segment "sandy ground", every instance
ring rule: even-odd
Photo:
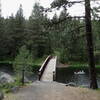
[[[69,87],[68,85],[68,87],[63,84],[58,83],[54,82],[37,82],[39,81],[36,82],[31,85],[20,89],[17,93],[9,94],[6,95],[4,100],[100,100],[100,91],[92,90],[84,88],[74,87]]]

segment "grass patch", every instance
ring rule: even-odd
[[[31,64],[38,65],[42,64],[44,60],[45,60],[47,56],[45,56],[41,58],[37,58],[33,59],[33,63]],[[13,64],[14,62],[14,60],[8,59],[10,60],[4,59],[6,60],[0,60],[0,64]],[[19,61],[19,63],[20,63],[20,62]]]
[[[70,62],[69,67],[72,67],[75,68],[73,67],[78,68],[82,68],[80,67],[84,68],[84,67],[88,68],[90,66],[86,63],[81,63],[75,62],[77,63],[71,63]],[[96,65],[95,64],[96,68],[100,68],[100,65]]]
[[[100,92],[100,88],[99,88],[96,90]]]
[[[21,80],[16,79],[16,81],[12,83],[6,83],[0,84],[0,91],[1,89],[4,93],[8,93],[12,91],[10,90],[14,87],[18,87],[22,85],[23,84],[19,81]]]
[[[74,69],[74,67],[79,68],[84,67],[88,67],[88,65],[86,64],[72,64],[70,65],[69,66],[69,67],[73,67]]]
[[[96,65],[96,68],[100,68],[100,65]]]

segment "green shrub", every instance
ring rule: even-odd
[[[100,64],[100,51],[96,51],[95,54],[95,60],[96,64]]]
[[[11,92],[11,90],[13,87],[20,86],[22,85],[20,80],[21,79],[17,78],[16,77],[15,82],[11,83],[8,83],[0,84],[0,90],[1,90],[6,93]]]
[[[67,63],[68,59],[67,50],[66,49],[62,49],[60,53],[60,62],[63,63]]]
[[[22,70],[25,70],[25,73],[30,74],[32,73],[32,69],[33,61],[32,55],[26,47],[25,45],[23,46],[19,49],[19,52],[15,58],[14,63],[13,61],[13,65],[14,71],[17,73],[15,74],[20,76],[22,74]]]

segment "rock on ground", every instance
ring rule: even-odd
[[[11,75],[8,74],[4,72],[0,72],[0,82],[1,84],[5,83],[9,83],[14,82],[14,80]]]

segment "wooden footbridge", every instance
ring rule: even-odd
[[[56,67],[57,57],[48,56],[44,62],[39,70],[39,80],[42,81],[46,81],[51,82],[55,80]]]

